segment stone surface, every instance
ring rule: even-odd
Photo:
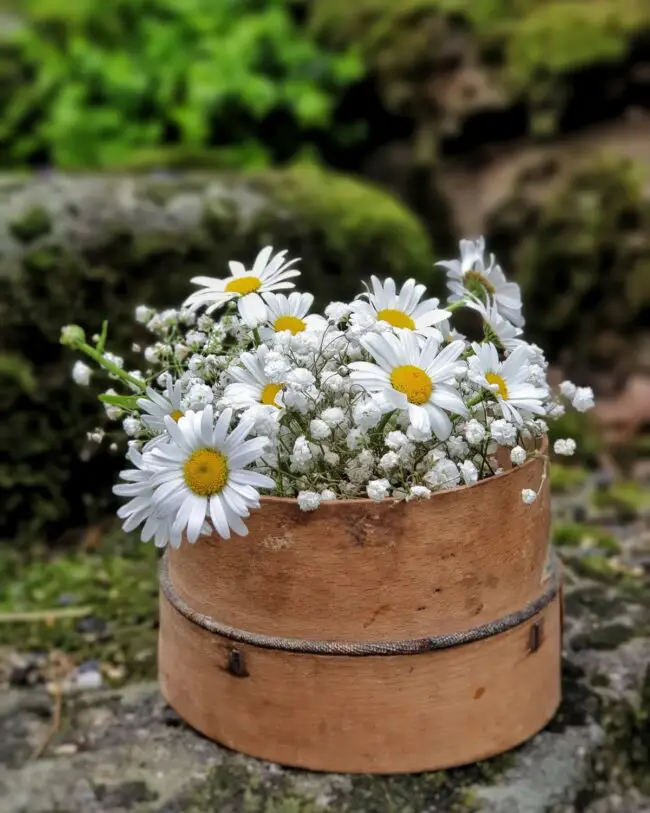
[[[559,712],[542,733],[512,753],[465,768],[411,776],[373,777],[318,774],[285,769],[232,753],[192,732],[163,701],[154,681],[142,681],[129,663],[121,671],[103,659],[116,650],[100,651],[90,657],[84,648],[77,650],[74,638],[60,638],[68,652],[18,653],[19,637],[0,656],[0,812],[7,813],[280,813],[460,813],[467,810],[504,813],[650,813],[650,539],[646,486],[640,478],[634,489],[615,481],[606,486],[586,474],[577,490],[556,493],[554,536],[565,564],[565,633],[563,645],[563,701]],[[100,670],[107,680],[139,680],[116,689],[79,687],[78,691],[62,694],[60,722],[53,728],[56,686],[63,687],[69,675]],[[144,642],[134,649],[136,661]],[[574,519],[579,502],[581,520]]]

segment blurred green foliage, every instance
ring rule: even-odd
[[[470,66],[484,70],[486,83],[505,100],[524,103],[530,111],[532,132],[542,134],[552,131],[570,99],[571,76],[582,69],[618,63],[625,59],[636,40],[650,32],[650,4],[644,0],[399,0],[317,0],[311,5],[310,30],[323,41],[342,48],[353,43],[363,56],[367,69],[379,77],[383,100],[389,108],[422,119],[437,121],[440,116],[428,77],[447,74],[450,62],[466,59]],[[463,104],[471,107],[474,101],[470,96],[446,113],[462,117]],[[431,139],[430,121],[426,134]]]
[[[474,33],[481,46],[501,46],[506,74],[520,85],[530,81],[538,71],[556,73],[575,69],[592,63],[618,59],[625,53],[631,37],[650,22],[650,6],[639,0],[402,0],[398,3],[391,0],[324,0],[313,4],[312,29],[340,43],[357,41],[362,52],[372,60],[377,58],[392,45],[398,48],[400,41],[415,44],[423,22],[442,17],[463,21]],[[423,58],[423,51],[411,50],[410,58]]]
[[[159,553],[154,547],[140,543],[136,537],[124,534],[117,526],[110,526],[98,540],[100,544],[93,548],[74,547],[51,556],[48,551],[35,545],[22,548],[0,544],[0,613],[43,613],[32,621],[0,624],[0,645],[39,651],[55,649],[70,654],[76,661],[97,660],[101,666],[119,667],[121,678],[152,677],[155,673],[156,653],[158,589],[156,564]],[[48,613],[62,608],[89,608],[86,616],[74,618],[53,618]]]
[[[4,109],[0,127],[0,145],[14,164],[37,161],[67,168],[118,165],[138,151],[166,143],[195,148],[210,144],[220,146],[222,166],[261,166],[274,157],[273,148],[284,133],[297,134],[297,143],[308,148],[311,136],[328,128],[341,90],[360,76],[363,66],[353,47],[338,51],[325,51],[297,24],[293,0],[70,0],[25,0],[19,12],[19,23],[1,34],[0,72],[4,87],[0,94]]]

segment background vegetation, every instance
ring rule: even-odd
[[[164,145],[181,145],[188,150],[213,145],[223,165],[256,166],[308,149],[316,134],[328,128],[341,90],[361,76],[362,62],[353,49],[347,47],[336,52],[324,50],[300,28],[292,13],[295,4],[284,0],[116,0],[110,3],[76,0],[63,5],[52,0],[28,0],[20,12],[20,20],[8,37],[6,108],[0,128],[0,139],[13,163],[47,163],[63,168],[107,167],[131,161],[134,155]],[[342,129],[336,136],[344,140],[350,134]]]
[[[128,354],[134,335],[130,315],[135,304],[173,305],[186,294],[190,275],[219,273],[230,256],[248,260],[267,242],[302,256],[308,285],[320,299],[351,296],[370,273],[416,276],[436,288],[432,260],[455,254],[458,237],[482,234],[524,288],[529,331],[564,371],[597,387],[601,396],[613,395],[629,377],[650,373],[650,42],[650,4],[636,0],[140,0],[0,0],[0,348],[0,485],[3,497],[0,538],[54,537],[102,517],[120,454],[88,448],[84,434],[98,423],[93,390],[74,388],[70,381],[71,358],[57,345],[60,324],[79,321],[91,335],[108,313],[116,349]],[[638,426],[650,425],[650,415],[637,417]]]

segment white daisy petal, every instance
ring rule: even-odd
[[[213,495],[210,499],[209,503],[210,511],[210,516],[213,525],[216,531],[222,538],[227,539],[231,538],[228,524],[224,509],[219,495]]]
[[[207,306],[206,314],[234,299],[238,299],[239,310],[247,324],[254,327],[265,319],[266,307],[259,295],[263,293],[294,288],[294,283],[288,281],[301,273],[292,267],[298,260],[285,261],[287,251],[282,251],[273,256],[273,247],[267,246],[258,253],[250,272],[238,261],[231,261],[228,266],[232,277],[224,279],[215,279],[208,277],[197,277],[192,279],[192,283],[203,286],[202,290],[192,293],[185,302],[183,306],[193,309]]]
[[[422,345],[413,332],[402,331],[397,335],[369,335],[362,340],[362,344],[377,363],[355,362],[350,365],[352,383],[374,394],[374,398],[393,409],[406,410],[411,425],[417,434],[430,434],[432,429],[439,438],[443,439],[449,436],[452,426],[451,419],[444,413],[449,412],[458,416],[467,414],[467,410],[459,393],[445,382],[450,381],[467,366],[458,358],[468,347],[463,340],[455,340],[441,350],[438,342],[433,337],[427,338]]]
[[[229,434],[232,409],[225,409],[216,420],[212,405],[208,405],[201,411],[188,410],[177,423],[168,415],[164,416],[169,436],[153,450],[143,455],[133,452],[130,457],[136,468],[125,471],[124,482],[114,487],[118,495],[133,498],[117,511],[127,531],[143,525],[142,540],[154,539],[158,548],[168,544],[177,548],[183,537],[194,544],[202,534],[211,533],[211,528],[223,538],[230,538],[230,529],[243,536],[247,531],[242,520],[261,504],[257,487],[272,488],[276,485],[272,479],[260,473],[247,471],[244,467],[260,459],[269,441],[266,437],[245,438],[252,428],[251,422],[243,421]]]
[[[417,284],[414,279],[407,279],[398,294],[395,282],[391,277],[382,282],[375,276],[371,276],[371,289],[352,303],[352,323],[359,319],[372,320],[390,326],[396,331],[404,331],[421,336],[426,335],[426,328],[443,321],[451,315],[448,311],[438,309],[439,299],[422,299],[426,292],[425,285]]]

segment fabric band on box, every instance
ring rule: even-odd
[[[162,592],[169,603],[186,619],[204,629],[232,641],[267,649],[272,649],[305,654],[354,656],[382,656],[419,654],[427,652],[448,649],[479,641],[506,632],[532,619],[548,606],[558,595],[558,564],[553,560],[548,580],[541,595],[520,610],[483,625],[464,631],[423,638],[390,642],[355,642],[324,640],[311,640],[264,635],[238,629],[218,622],[208,616],[194,610],[176,593],[170,578],[166,553],[160,563],[159,579]]]

